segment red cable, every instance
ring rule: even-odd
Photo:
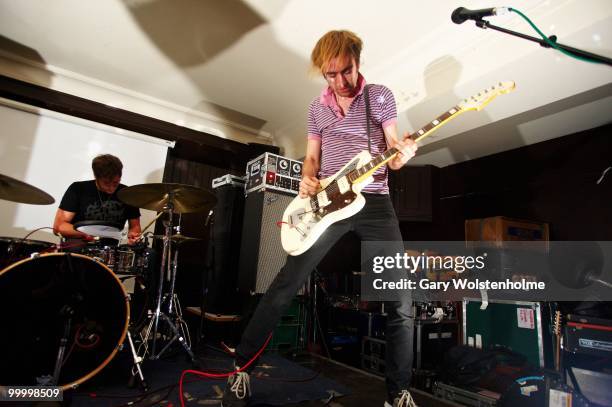
[[[248,368],[260,355],[264,351],[272,337],[272,333],[270,333],[267,339],[259,351],[243,366],[240,369],[225,373],[220,374],[210,373],[200,371],[196,370],[184,370],[181,375],[179,382],[179,396],[181,407],[185,406],[183,395],[183,382],[185,374],[193,374],[204,377],[217,379],[220,378],[229,377]]]
[[[70,248],[80,247],[84,247],[87,243],[63,243],[65,244],[52,245],[54,246],[48,248],[41,251],[41,253],[47,253],[51,252],[55,250],[64,250]]]

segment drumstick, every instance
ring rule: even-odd
[[[159,217],[164,214],[164,212],[160,212],[141,232],[141,235],[144,235],[144,233]]]

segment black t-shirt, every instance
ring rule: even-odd
[[[115,192],[111,195],[97,189],[95,180],[75,182],[69,186],[62,199],[59,208],[63,210],[76,213],[71,223],[87,220],[94,220],[112,222],[124,225],[127,220],[141,217],[139,209],[121,202],[117,197],[117,192],[127,186],[120,184]]]

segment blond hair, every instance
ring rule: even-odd
[[[346,30],[334,30],[328,32],[319,39],[312,51],[311,56],[312,69],[317,72],[324,73],[332,59],[337,58],[345,58],[349,59],[354,58],[355,62],[359,64],[362,47],[362,41],[357,35],[350,31]]]

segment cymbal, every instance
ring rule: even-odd
[[[56,201],[52,196],[38,188],[26,183],[10,177],[0,174],[0,199],[21,203],[40,205],[47,205],[52,204]]]
[[[194,186],[175,183],[153,183],[149,184],[141,184],[128,187],[118,191],[117,195],[120,200],[129,205],[145,209],[156,211],[162,211],[172,198],[173,210],[174,213],[185,213],[205,211],[211,209],[215,204],[217,200],[215,196],[210,191]]]
[[[190,237],[180,234],[174,234],[176,235],[172,235],[170,239],[173,243],[178,244],[197,241],[201,241],[204,239],[198,238]],[[155,239],[162,239],[166,236],[162,235],[153,235],[152,237]]]

